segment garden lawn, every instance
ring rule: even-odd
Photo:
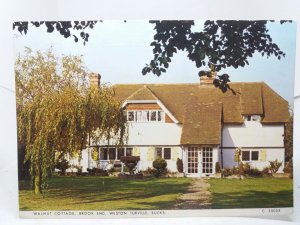
[[[52,177],[48,184],[48,188],[40,196],[36,196],[31,189],[29,181],[19,181],[19,198],[20,210],[71,210],[126,210],[145,209],[149,210],[154,209],[169,209],[173,208],[179,195],[185,192],[188,186],[192,180],[187,178],[147,178],[139,180],[120,180],[114,177]]]
[[[261,208],[284,207],[293,207],[293,183],[292,179],[264,178],[249,178],[244,180],[234,179],[210,179],[207,181],[211,184],[210,190],[212,193],[212,208],[220,209],[239,208]]]

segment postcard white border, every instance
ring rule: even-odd
[[[103,18],[104,19],[150,19],[154,18],[167,19],[236,19],[291,19],[297,21],[297,40],[295,90],[295,96],[300,95],[300,65],[299,61],[300,49],[300,16],[299,12],[300,1],[296,0],[267,0],[263,1],[259,0],[246,1],[236,0],[212,0],[208,1],[196,0],[168,0],[164,1],[156,0],[147,1],[133,0],[112,0],[108,1],[96,0],[67,0],[63,1],[49,0],[29,0],[25,1],[19,0],[1,2],[0,26],[2,29],[0,37],[0,85],[14,90],[13,63],[13,55],[11,29],[12,20],[62,20]],[[0,160],[0,176],[2,180],[0,187],[0,212],[1,224],[71,224],[68,220],[61,221],[45,220],[38,222],[34,220],[23,220],[18,218],[17,181],[16,142],[15,101],[14,94],[1,88],[0,93],[0,151],[2,156]],[[236,218],[228,219],[224,218],[216,219],[198,218],[194,220],[184,219],[184,223],[196,224],[200,223],[211,224],[221,224],[225,223],[240,224],[240,220],[244,224],[271,224],[268,220]],[[295,204],[293,222],[272,221],[272,224],[297,224],[300,220],[300,167],[299,163],[295,163],[294,192],[294,200]],[[296,99],[294,105],[295,120],[294,137],[294,161],[300,162],[300,98]],[[128,220],[121,220],[126,224],[153,224],[154,220],[158,225],[170,221],[175,224],[183,224],[183,220],[158,220],[146,218],[138,221]],[[81,224],[88,224],[84,220],[72,220],[72,225]],[[95,221],[89,221],[89,224],[100,224]],[[112,220],[110,224],[121,223]]]
[[[209,217],[240,216],[260,216],[264,217],[267,216],[290,215],[293,211],[293,207],[287,207],[285,208],[255,208],[233,209],[213,209],[191,210],[193,209],[185,210],[123,210],[101,211],[92,211],[88,210],[80,211],[20,211],[19,214],[21,218],[38,219],[88,219],[98,219],[121,218],[151,218],[153,217],[158,218],[181,217]]]

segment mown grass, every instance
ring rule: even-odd
[[[36,196],[33,192],[28,181],[20,181],[19,186],[19,198],[20,210],[103,210],[125,210],[145,209],[149,210],[156,209],[171,209],[175,204],[177,198],[180,194],[184,193],[192,180],[187,178],[148,178],[140,180],[121,180],[114,177],[53,177],[48,184],[48,188],[44,190],[42,195]]]
[[[264,178],[249,178],[244,180],[234,179],[211,179],[207,181],[211,184],[210,190],[212,193],[212,208],[220,209],[245,208],[265,208],[288,207],[293,207],[293,183],[292,179]]]
[[[31,188],[28,181],[22,181],[18,184],[20,188],[19,195],[20,210],[41,210],[45,211],[50,210],[137,210],[174,209],[177,197],[186,192],[189,185],[193,180],[188,178],[147,178],[140,180],[120,180],[114,177],[53,177],[48,184],[48,188],[44,190],[42,195],[36,196]],[[212,194],[212,208],[217,209],[250,208],[292,207],[293,203],[293,183],[291,179],[261,178],[249,178],[244,180],[234,179],[207,179],[211,186],[210,190]]]

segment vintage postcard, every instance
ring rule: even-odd
[[[18,140],[19,203],[20,216],[24,218],[85,218],[211,216],[266,216],[291,214],[293,207],[293,100],[296,33],[296,23],[292,21],[234,20],[127,20],[96,20],[92,21],[16,21],[13,25],[14,37]]]

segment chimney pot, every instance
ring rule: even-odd
[[[210,74],[210,76],[206,75],[202,76],[200,76],[200,84],[203,85],[208,85],[213,84],[214,79],[216,79],[217,73],[218,72],[215,72],[211,71]]]
[[[90,73],[89,77],[90,81],[90,87],[96,88],[100,88],[101,75],[98,73]]]

